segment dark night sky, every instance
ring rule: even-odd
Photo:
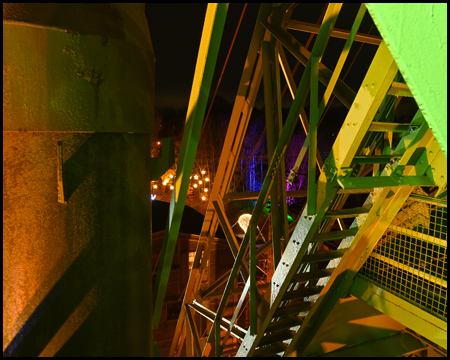
[[[186,109],[188,103],[207,4],[172,3],[162,4],[148,3],[145,8],[156,59],[156,108],[172,107],[180,109]],[[249,3],[221,84],[217,95],[224,97],[232,103],[235,97],[260,5],[256,3]],[[219,55],[211,88],[211,96],[215,88],[244,5],[243,3],[230,3]],[[376,46],[366,44],[358,57],[358,61],[351,69],[345,83],[357,91],[376,50]],[[294,9],[293,19],[316,23],[325,4],[316,3],[312,4],[300,4]],[[350,30],[360,4],[344,4],[337,20],[335,28]],[[332,38],[327,47],[323,61],[332,70],[346,40]],[[367,12],[358,32],[367,34],[373,22]],[[341,76],[345,73],[361,43],[354,42]],[[310,34],[296,31],[290,31],[302,44],[306,43]],[[285,51],[292,69],[297,60],[287,51]],[[263,92],[261,85],[256,106],[262,107]],[[295,76],[296,83],[299,83],[303,70],[301,65]],[[379,35],[375,26],[370,35]],[[340,106],[339,101],[334,101],[333,106]],[[285,83],[282,75],[282,89]],[[291,97],[287,93],[285,98]],[[307,49],[311,50],[312,45]]]
[[[156,101],[157,107],[166,107],[185,108],[188,103],[202,31],[207,3],[195,4],[184,3],[180,4],[146,4],[146,13],[156,58]],[[245,15],[221,84],[219,92],[231,101],[235,96],[260,4],[248,4]],[[215,88],[244,5],[240,2],[229,5],[222,41],[211,90],[212,93]]]

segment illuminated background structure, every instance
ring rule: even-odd
[[[262,4],[258,13],[219,160],[215,173],[193,172],[196,153],[209,112],[208,102],[228,9],[226,4],[208,4],[206,12],[181,145],[174,170],[174,144],[170,138],[154,140],[155,56],[142,4],[4,4],[3,195],[3,356],[274,356],[445,356],[447,351],[447,74],[446,4],[318,4],[322,13],[315,19],[298,4]],[[201,185],[195,175],[214,185],[196,199],[206,204],[201,230],[193,234],[182,220],[189,192]],[[152,195],[171,197],[164,230],[152,231]],[[259,92],[264,104],[264,124],[251,125],[251,118]],[[379,32],[376,36],[358,30],[363,22],[372,22]],[[398,115],[405,103],[415,111],[410,117]],[[357,56],[364,44],[369,62]],[[358,74],[351,81],[345,78],[350,71]],[[324,134],[334,134],[329,144]],[[238,205],[246,200],[251,209]],[[155,148],[159,157],[150,157]]]

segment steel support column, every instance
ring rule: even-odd
[[[258,22],[267,18],[271,10],[270,4],[263,4],[258,15],[258,21],[254,30],[239,87],[222,153],[216,175],[216,181],[213,188],[201,232],[201,236],[207,239],[207,243],[198,245],[193,265],[187,286],[183,304],[192,302],[199,288],[207,260],[202,259],[208,259],[209,255],[210,243],[213,239],[218,226],[219,220],[213,206],[212,201],[218,198],[223,198],[228,190],[241,147],[242,143],[262,76],[262,61],[257,55],[265,30]],[[185,311],[182,307],[171,348],[170,353],[180,355],[180,348],[184,342],[185,318]]]
[[[412,304],[385,290],[358,275],[354,279],[353,283],[349,289],[349,293],[369,304],[381,312],[391,317],[421,335],[447,350],[447,323]]]
[[[389,3],[367,3],[366,5],[379,31],[386,43],[418,105],[430,126],[446,158],[447,158],[447,62],[447,3],[423,3],[409,4],[403,3],[399,4]]]
[[[154,68],[155,60],[143,4],[17,3],[3,3],[3,344],[4,356],[60,356],[87,357],[130,356],[151,357],[153,348],[151,312],[151,205],[150,192],[151,170],[150,159],[154,112]]]
[[[297,356],[302,354],[318,329],[323,322],[338,299],[346,294],[356,273],[367,258],[381,236],[413,189],[412,185],[391,188],[381,188],[368,198],[367,202],[373,202],[370,212],[365,219],[355,220],[351,228],[359,226],[358,232],[352,241],[348,253],[342,260],[330,278],[320,295],[314,307],[309,313],[299,330],[284,353],[289,356]],[[420,129],[412,133],[406,141],[409,145],[398,166],[408,162],[418,147],[432,146],[433,137],[425,122]]]
[[[154,328],[158,327],[160,317],[174,253],[188,188],[206,108],[208,97],[224,27],[228,4],[208,4],[193,82],[193,84],[186,117],[186,121],[178,164],[175,185],[171,200],[170,207],[158,269],[155,285],[154,308],[153,320]]]

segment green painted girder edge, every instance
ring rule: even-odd
[[[360,299],[381,312],[385,314],[428,339],[441,346],[447,349],[447,323],[444,321],[401,298],[392,293],[381,288],[371,281],[362,276],[357,274],[354,279],[353,283],[349,290],[350,294]]]
[[[272,77],[272,68],[271,64],[272,58],[272,54],[275,50],[273,44],[269,41],[262,41],[261,49],[263,60],[263,79],[264,91],[265,109],[266,131],[267,154],[268,158],[272,157],[277,141],[275,128],[274,117],[273,94],[273,81],[276,81]],[[281,258],[281,244],[280,239],[281,235],[280,230],[280,219],[278,206],[271,206],[272,226],[273,265],[275,269]],[[271,200],[271,204],[278,204],[278,186],[276,185],[272,187],[270,192]],[[276,183],[277,178],[273,179]]]
[[[364,357],[373,356],[376,354],[377,357],[402,357],[411,356],[411,353],[424,350],[428,347],[417,338],[408,333],[399,332],[396,334],[385,337],[350,346],[344,346],[341,348],[320,355],[320,357],[332,357],[334,358],[341,357],[345,358],[350,357]]]
[[[257,331],[257,299],[256,276],[256,268],[257,264],[256,249],[256,224],[250,223],[248,228],[249,232],[250,242],[250,249],[249,253],[250,257],[250,298],[249,302],[250,318],[250,325],[249,327],[250,335],[255,335]]]
[[[156,357],[162,357],[162,355],[157,344],[155,339],[153,337],[153,356]]]
[[[228,4],[208,4],[197,61],[188,108],[176,176],[175,188],[172,194],[162,249],[154,290],[154,308],[153,319],[154,329],[158,327],[171,267],[188,190],[189,182],[192,171],[202,126],[214,71],[226,18]]]
[[[383,39],[387,45],[417,103],[447,159],[447,3],[365,3]]]
[[[234,169],[237,161],[233,154],[240,153],[241,141],[237,141],[236,146],[234,141],[236,136],[242,136],[247,126],[262,76],[262,64],[259,60],[258,53],[261,42],[264,36],[265,31],[263,27],[259,25],[259,21],[269,16],[271,9],[270,3],[262,3],[258,15],[257,22],[254,29],[241,79],[239,85],[238,90],[222,152],[217,170],[216,179],[222,179],[221,183],[216,182],[211,192],[210,198],[222,197],[230,185],[232,173],[230,169]],[[185,318],[184,306],[182,307],[171,347],[170,354],[173,355],[178,351],[185,338],[184,324]],[[202,236],[208,236],[210,242],[217,228],[219,221],[217,215],[211,212],[211,202],[208,206],[205,219],[201,231]],[[193,272],[191,271],[183,303],[188,303],[194,300],[194,295],[199,289],[199,282],[192,278]],[[198,246],[194,262],[209,254],[209,245],[205,247]],[[199,273],[201,278],[203,272],[203,268],[200,264]],[[203,255],[199,254],[205,250]]]
[[[328,158],[324,163],[335,163],[339,169],[349,166],[358,149],[359,145],[364,138],[376,113],[383,101],[385,95],[397,72],[397,68],[385,44],[382,41],[365,76],[354,102],[338,135]],[[286,350],[284,356],[301,356],[322,324],[335,302],[342,296],[338,292],[340,281],[350,278],[348,269],[349,263],[340,261],[339,265],[341,269],[346,266],[341,272],[334,271],[333,275],[327,283],[324,295],[318,298]],[[330,176],[330,181],[324,182],[326,187],[318,216],[321,216],[322,208],[327,209],[334,195],[333,193],[334,185],[337,181],[327,169],[320,176]],[[304,234],[299,222],[297,226],[300,235],[298,239],[301,243],[297,256],[303,256],[306,252],[311,232],[317,230],[318,224],[308,230]],[[357,132],[353,132],[352,128],[345,125],[355,120],[358,126]],[[367,86],[371,83],[376,84],[376,88],[367,96]],[[351,139],[351,142],[347,141],[342,146],[342,139]],[[365,108],[361,113],[361,104],[364,104]],[[374,203],[370,200],[368,204]],[[286,286],[282,284],[281,289]],[[358,231],[365,231],[365,228]],[[277,274],[272,277],[275,278]]]
[[[353,240],[352,244],[348,251],[350,255],[345,262],[340,262],[333,275],[338,274],[335,278],[331,277],[326,286],[325,293],[318,299],[297,333],[292,340],[285,354],[289,356],[301,356],[312,339],[315,333],[320,327],[340,297],[345,296],[348,291],[355,276],[356,272],[365,261],[372,249],[376,244],[373,240],[377,241],[395,216],[411,192],[413,187],[398,187],[393,194],[388,195],[387,191],[376,196],[376,199],[369,214],[358,231],[361,234],[369,230],[370,236],[359,236],[357,240]],[[423,121],[422,127],[405,136],[397,147],[396,151],[406,143],[410,144],[405,154],[404,162],[407,163],[408,158],[413,154],[416,149],[425,145],[423,141],[431,141],[432,134],[428,132],[428,125],[423,119],[419,110],[414,121],[417,123]],[[385,213],[378,217],[378,210],[387,206],[391,209]],[[351,227],[356,225],[358,221],[355,219]],[[372,198],[369,202],[374,202],[371,194],[368,199]],[[376,229],[371,223],[376,222]],[[382,173],[388,173],[385,168]],[[385,201],[388,201],[388,205],[384,205]]]
[[[365,177],[361,178],[355,177],[338,177],[338,181],[344,190],[350,189],[354,189],[376,187],[392,187],[409,185],[414,186],[432,186],[436,185],[432,178],[425,176],[394,176],[385,176]]]
[[[150,162],[151,168],[151,180],[158,180],[175,162],[174,139],[169,137],[161,139],[161,157],[152,157]]]
[[[316,214],[317,200],[316,164],[317,140],[317,129],[319,121],[319,86],[318,82],[319,72],[319,64],[320,58],[311,56],[310,61],[311,67],[310,76],[311,74],[310,85],[310,124],[308,136],[310,141],[308,159],[308,184],[307,188],[308,192],[307,199],[307,215],[312,215]]]
[[[311,65],[310,61],[308,61],[289,112],[281,134],[272,157],[256,203],[252,213],[250,224],[257,224],[270,190],[273,184],[273,180],[281,160],[285,153],[288,144],[292,135],[301,110],[305,102],[310,87]],[[311,57],[317,57],[321,58],[324,52],[337,18],[337,16],[332,16],[322,24],[322,25],[315,43],[311,52]],[[260,340],[263,334],[259,328],[257,335],[250,335],[250,332],[247,333],[240,347],[236,356],[252,356],[255,349],[255,342]],[[248,245],[249,237],[248,231],[242,241],[240,250]],[[341,4],[333,4],[332,11],[337,9],[339,11]],[[229,278],[233,280],[233,271]],[[326,19],[329,10],[327,8]]]
[[[201,353],[201,345],[200,347],[199,337],[195,322],[191,312],[188,304],[185,304],[187,319],[192,334],[194,346],[194,353],[196,357],[199,357]]]

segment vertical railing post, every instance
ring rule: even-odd
[[[226,16],[228,4],[215,4],[208,4],[198,55],[187,113],[185,126],[177,169],[175,185],[172,195],[163,246],[154,289],[154,309],[153,320],[154,328],[158,327],[160,317],[166,291],[183,212],[187,195],[191,175],[203,122],[213,75],[218,54]]]
[[[251,222],[248,229],[249,233],[250,241],[250,248],[249,252],[250,258],[250,306],[249,310],[250,312],[250,334],[255,335],[257,331],[256,326],[257,328],[257,297],[256,276],[256,268],[257,264],[256,251],[256,224]]]
[[[307,215],[312,215],[316,214],[317,196],[316,169],[317,134],[317,130],[319,118],[318,97],[318,86],[319,64],[319,57],[312,56],[310,60],[311,66],[310,114],[309,141],[310,139],[309,150],[308,175],[308,187],[307,210]]]
[[[215,323],[214,327],[215,333],[215,349],[216,357],[220,357],[221,353],[221,349],[220,338],[221,340],[220,331],[220,319],[219,321]]]
[[[277,140],[275,133],[274,119],[273,96],[272,70],[271,61],[271,56],[272,46],[270,41],[262,41],[263,71],[265,108],[266,128],[267,150],[268,159],[271,159],[273,155]],[[273,257],[273,268],[276,268],[281,258],[281,245],[280,240],[281,236],[280,227],[280,217],[278,205],[278,190],[277,177],[273,174],[274,184],[270,192],[271,200],[272,237]]]

